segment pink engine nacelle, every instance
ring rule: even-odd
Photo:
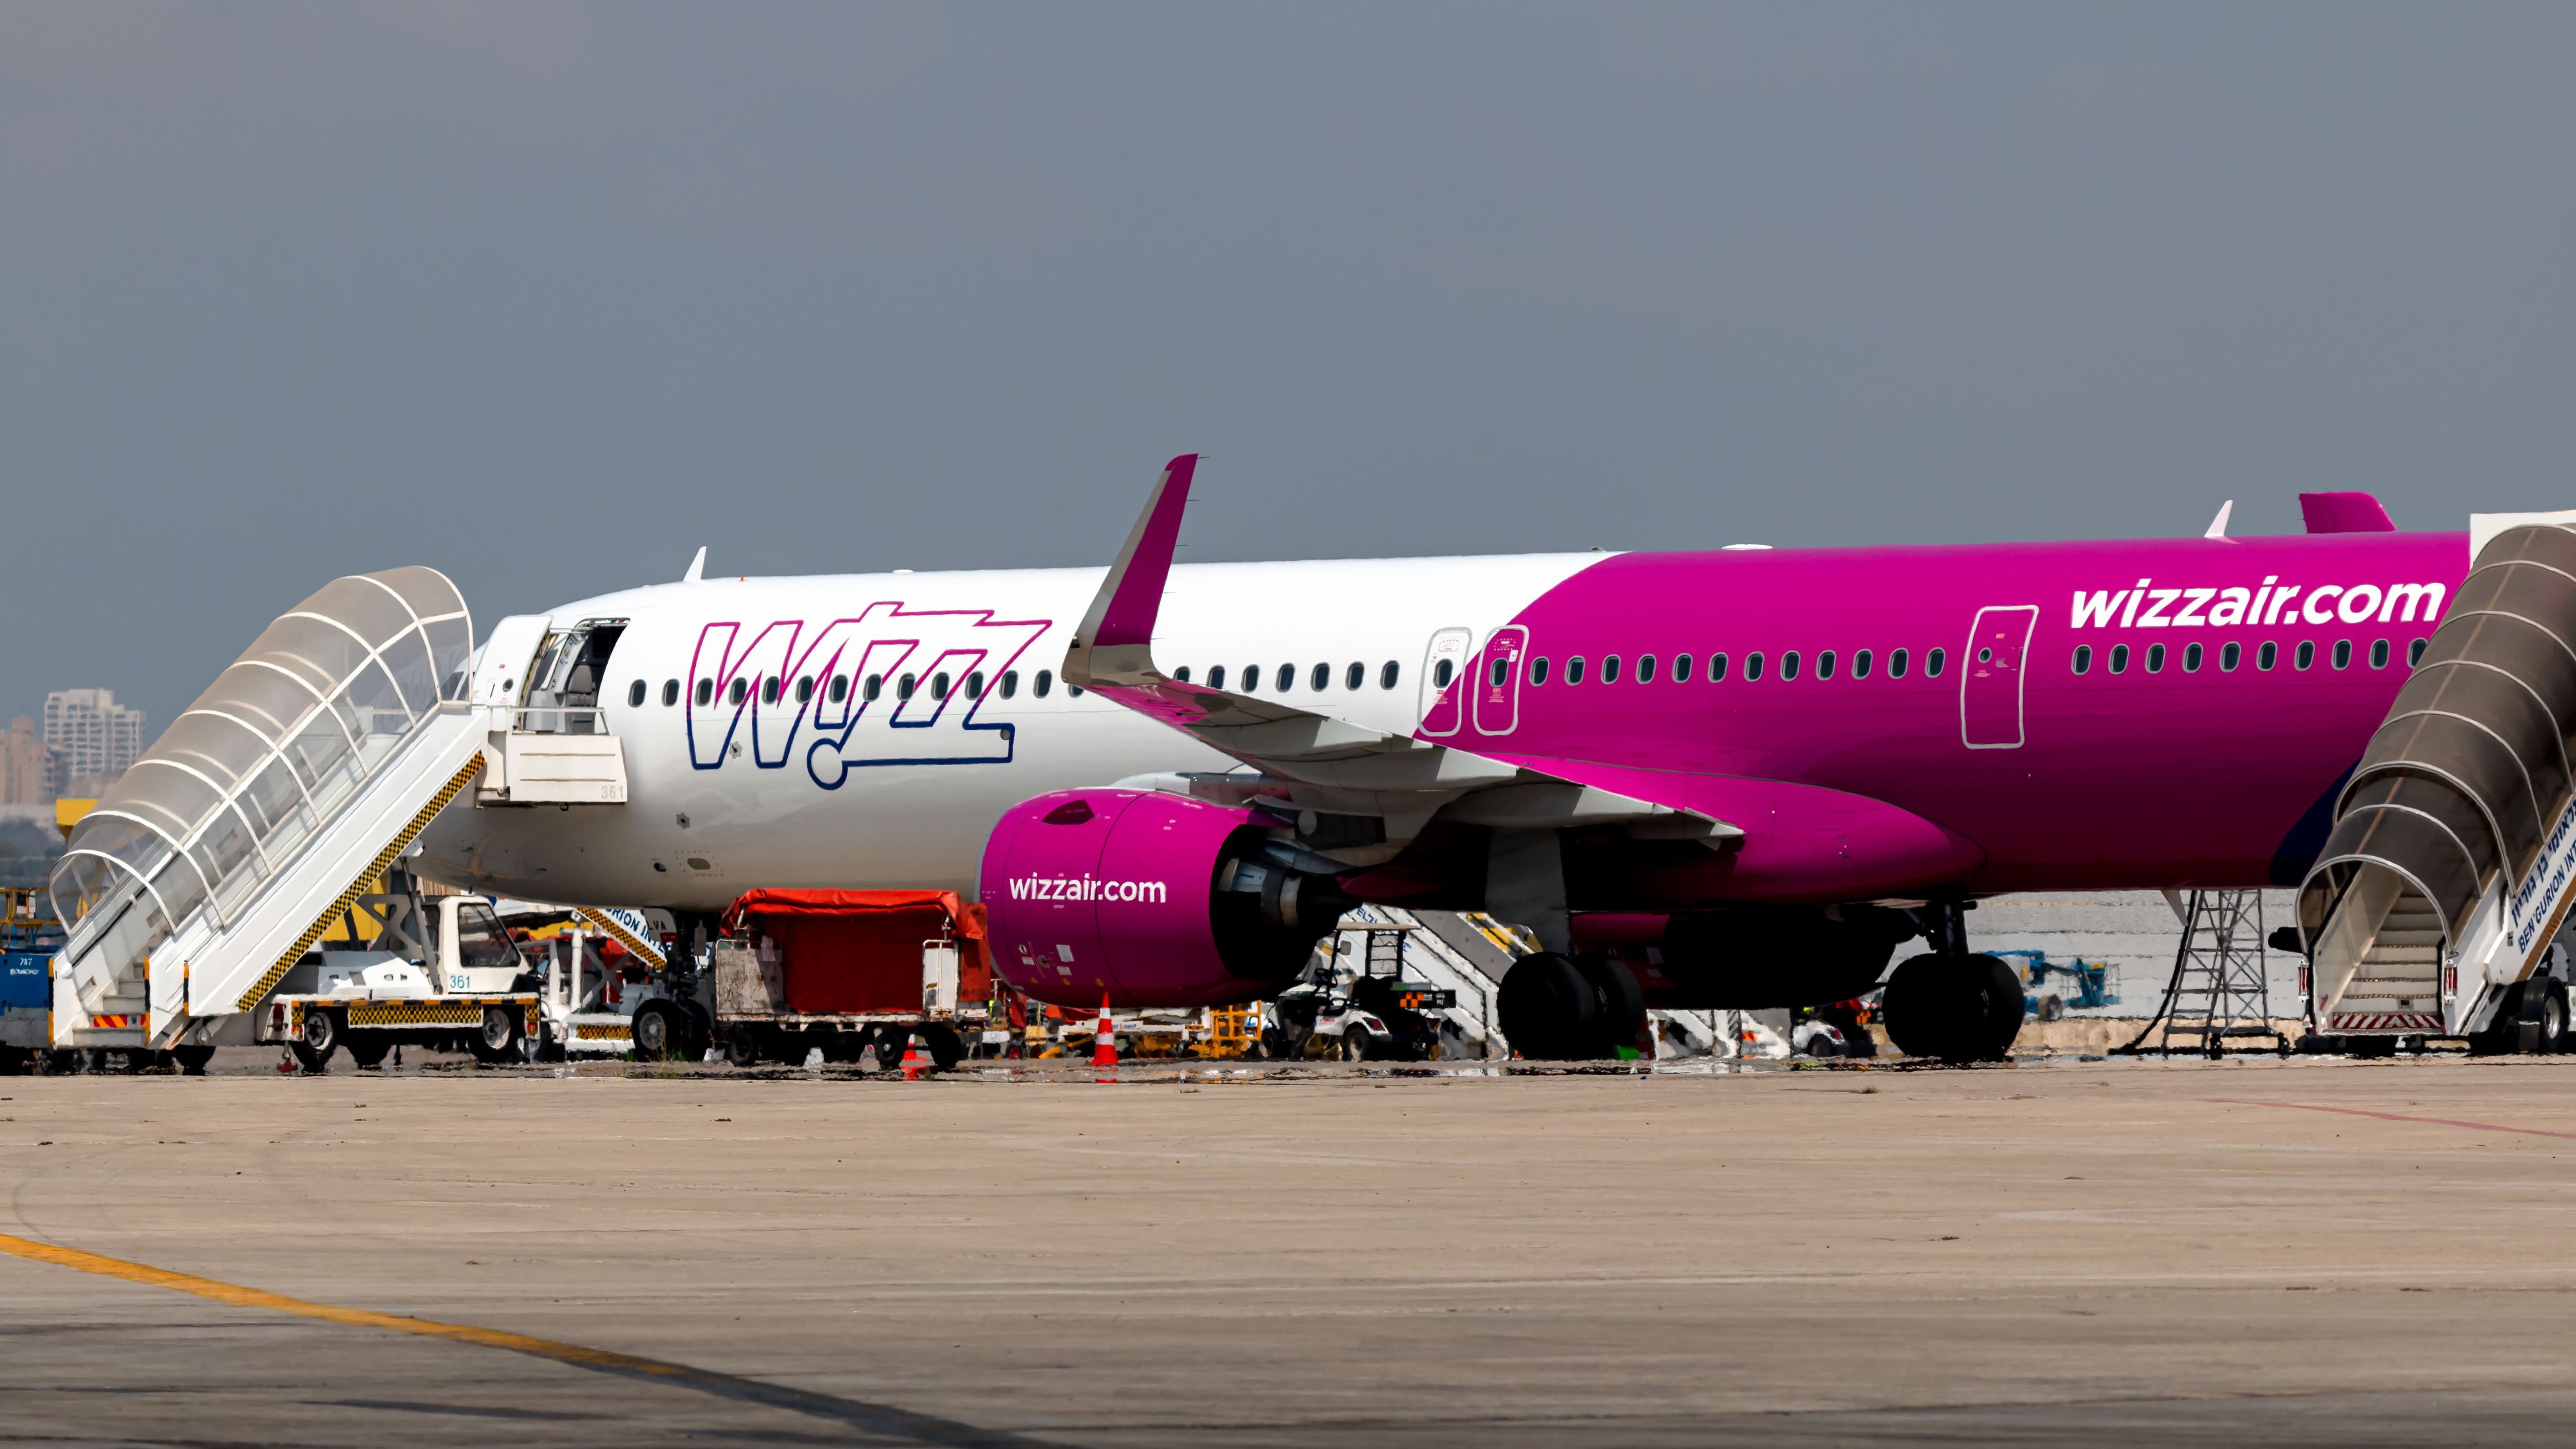
[[[1328,874],[1307,868],[1322,863],[1284,843],[1285,824],[1255,808],[1228,808],[1159,792],[1099,788],[1053,792],[1006,810],[989,837],[979,871],[995,969],[1015,987],[1041,1002],[1093,1006],[1105,994],[1114,1005],[1187,1007],[1245,1001],[1271,993],[1296,976],[1317,942],[1352,903]]]

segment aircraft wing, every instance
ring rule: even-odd
[[[1531,829],[1633,821],[1654,835],[1722,841],[1742,832],[1697,811],[1566,778],[1549,771],[1388,732],[1289,705],[1175,680],[1154,664],[1150,648],[1198,455],[1172,458],[1070,643],[1062,677],[1192,736],[1250,767],[1250,774],[1145,777],[1126,782],[1233,803],[1264,799],[1323,814],[1380,817],[1389,846],[1411,839],[1435,815],[1469,824]]]

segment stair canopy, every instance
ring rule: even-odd
[[[2437,930],[2427,971],[2456,955],[2488,900],[2516,921],[2554,906],[2535,897],[2554,885],[2533,877],[2576,795],[2570,749],[2576,749],[2576,534],[2557,526],[2523,526],[2503,532],[2485,546],[2338,800],[2338,821],[2299,893],[2300,921],[2315,962],[2314,995],[2322,1016],[2373,962],[2414,964],[2427,925]],[[2388,939],[2392,916],[2404,919],[2405,944]]]
[[[202,908],[222,922],[309,839],[445,701],[463,702],[472,648],[471,616],[455,585],[433,568],[412,566],[336,579],[279,618],[183,712],[79,824],[49,878],[56,917],[75,924],[63,956],[74,967],[124,972]]]

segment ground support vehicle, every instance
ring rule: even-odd
[[[2076,960],[2063,963],[2050,961],[2044,952],[2034,949],[2011,949],[1986,952],[1998,959],[2021,959],[2025,1014],[2043,1022],[2058,1020],[2070,1009],[2095,1009],[2119,1004],[2119,998],[2107,989],[2107,965]],[[2052,989],[2052,978],[2061,983]]]
[[[307,951],[258,1012],[257,1041],[283,1044],[307,1071],[319,1071],[342,1046],[361,1068],[377,1066],[399,1043],[467,1050],[486,1064],[528,1060],[542,1041],[540,986],[486,897],[462,895],[424,897],[407,872],[393,871],[385,891],[359,896],[351,904],[376,927],[371,948]]]
[[[20,888],[0,889],[0,1075],[25,1071],[51,1044],[51,957],[63,941],[63,933],[38,891]]]
[[[1282,991],[1272,1004],[1273,1026],[1265,1044],[1271,1056],[1356,1061],[1419,1061],[1445,1056],[1441,1016],[1458,1007],[1458,991],[1405,977],[1405,943],[1421,926],[1352,913],[1344,918],[1334,940],[1319,951],[1297,983]]]
[[[967,1032],[980,1039],[990,1020],[991,973],[981,907],[966,905],[951,891],[757,890],[744,893],[727,911],[702,969],[664,972],[663,996],[636,1006],[631,1027],[637,1055],[649,1059],[693,1056],[711,1046],[736,1065],[802,1064],[818,1050],[825,1062],[856,1062],[872,1052],[879,1069],[893,1069],[915,1037],[939,1069],[951,1068],[964,1056]]]

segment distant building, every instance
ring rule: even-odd
[[[49,692],[45,703],[42,741],[61,752],[65,789],[88,789],[99,782],[112,782],[138,759],[144,748],[144,714],[139,710],[116,704],[112,691],[101,689],[74,689]]]
[[[66,779],[62,753],[42,739],[32,718],[15,717],[6,734],[0,734],[0,805],[47,805],[61,795]]]

